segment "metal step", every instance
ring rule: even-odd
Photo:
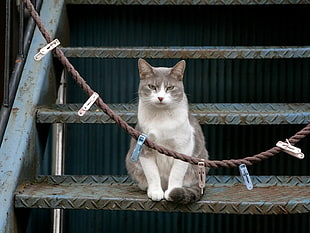
[[[108,5],[266,5],[273,4],[271,5],[280,4],[310,4],[310,0],[232,0],[176,0],[130,0],[126,1],[122,0],[66,0],[66,4],[94,4],[99,5],[97,4]]]
[[[283,124],[310,124],[310,103],[294,103],[290,104],[276,103],[250,104],[233,104],[227,103],[225,104],[190,104],[190,109],[194,116],[199,120],[200,124],[233,125]],[[78,116],[77,112],[81,108],[83,104],[67,104],[63,105],[41,106],[37,108],[37,122],[40,123],[115,123],[103,111],[96,106],[94,106],[82,117]],[[109,104],[110,108],[127,122],[133,124],[137,122],[137,104]]]
[[[254,188],[249,191],[241,182],[239,177],[223,176],[207,176],[205,193],[202,199],[196,203],[187,206],[171,203],[166,201],[154,202],[147,198],[146,192],[142,191],[126,176],[40,176],[34,183],[27,183],[19,186],[15,194],[15,208],[49,208],[72,209],[81,209],[128,210],[182,212],[205,213],[255,214],[285,214],[306,213],[310,213],[310,177],[266,176],[252,177]]]
[[[63,47],[62,50],[67,57],[76,57],[83,58],[87,57],[96,58],[164,58],[189,59],[268,59],[291,58],[310,58],[310,47],[279,47],[275,46],[271,47],[260,47],[255,46],[251,47]]]

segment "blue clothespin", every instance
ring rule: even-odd
[[[249,174],[247,168],[245,164],[241,164],[239,167],[240,174],[243,180],[243,182],[246,186],[248,190],[252,190],[253,189],[253,185]]]
[[[133,152],[131,156],[131,161],[135,162],[137,161],[141,151],[142,147],[142,146],[144,142],[147,137],[147,135],[143,134],[141,134],[138,138],[137,143]]]

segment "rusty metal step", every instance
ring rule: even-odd
[[[299,103],[289,104],[275,103],[253,104],[228,104],[190,104],[190,109],[193,115],[196,116],[201,124],[243,125],[274,124],[310,124],[310,103]],[[78,116],[77,112],[81,108],[83,104],[67,104],[63,105],[41,106],[37,108],[37,122],[40,123],[114,123],[100,108],[99,110],[95,105],[82,117]],[[133,124],[137,121],[137,104],[109,104],[109,107],[119,115],[126,121]]]
[[[214,46],[207,46],[198,47],[192,46],[194,47],[63,47],[62,50],[67,57],[92,58],[165,58],[188,59],[268,59],[291,58],[310,58],[310,46],[292,47],[274,46],[262,47],[258,46],[240,47],[230,47],[222,46],[218,47]]]
[[[108,5],[266,5],[273,4],[271,5],[286,4],[284,5],[291,4],[310,4],[310,0],[232,0],[176,0],[131,0],[127,1],[121,0],[66,0],[66,4],[94,4],[99,5],[97,4]]]
[[[166,201],[154,202],[147,198],[146,192],[142,191],[126,176],[40,176],[34,182],[24,184],[18,187],[15,193],[15,208],[49,208],[74,209],[134,210],[149,211],[183,212],[204,213],[256,214],[285,214],[306,213],[310,213],[310,176],[251,176],[254,187],[252,190],[247,190],[245,186],[241,183],[240,177],[226,176],[207,176],[205,193],[202,199],[196,203],[187,206],[171,203]]]

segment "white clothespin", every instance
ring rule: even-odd
[[[131,161],[135,162],[137,161],[141,151],[142,147],[142,144],[143,146],[145,140],[147,137],[147,135],[143,134],[141,134],[138,138],[137,143],[133,152],[131,156]]]
[[[89,97],[89,98],[78,112],[79,117],[80,116],[83,116],[90,108],[92,106],[99,96],[99,94],[95,92]]]
[[[286,142],[278,141],[276,145],[276,146],[280,148],[285,152],[299,159],[303,159],[304,158],[304,154],[301,151],[301,149],[290,144],[289,140],[287,139],[286,138]]]
[[[42,48],[40,50],[34,57],[34,60],[39,61],[49,52],[55,48],[59,45],[60,45],[60,41],[58,39],[54,39],[54,40]]]
[[[240,175],[242,178],[244,185],[246,185],[246,186],[248,190],[252,190],[253,189],[253,185],[249,174],[247,168],[245,164],[241,164],[239,167]]]
[[[198,166],[199,170],[198,169],[199,182],[199,186],[201,190],[201,194],[202,196],[204,191],[206,180],[206,172],[205,163],[203,162],[198,162]]]

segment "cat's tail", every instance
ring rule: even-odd
[[[187,187],[175,188],[172,190],[171,191],[169,195],[169,201],[176,202],[174,203],[184,204],[184,205],[193,203],[201,199],[202,195],[201,190],[198,186],[198,184],[191,187]]]

